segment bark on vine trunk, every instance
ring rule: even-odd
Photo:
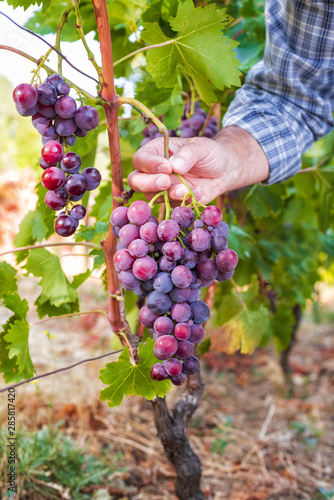
[[[200,459],[194,452],[188,440],[187,431],[188,424],[191,417],[199,404],[205,385],[199,373],[188,378],[187,389],[180,400],[176,403],[171,415],[169,412],[165,398],[157,398],[152,402],[155,424],[158,432],[158,436],[162,443],[166,454],[170,462],[174,467],[177,474],[175,482],[175,493],[180,500],[204,500],[204,494],[200,486],[202,468]]]

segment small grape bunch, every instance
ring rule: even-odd
[[[199,369],[199,360],[194,354],[194,346],[202,341],[204,337],[203,324],[209,319],[210,311],[206,303],[199,299],[201,287],[208,287],[214,280],[226,281],[232,277],[239,258],[235,251],[228,248],[228,224],[222,220],[222,211],[214,206],[207,206],[196,220],[194,210],[189,206],[180,206],[173,209],[171,217],[160,222],[151,214],[151,208],[145,201],[134,201],[129,207],[118,207],[111,214],[113,233],[120,239],[114,259],[120,285],[125,289],[133,291],[138,296],[146,297],[146,304],[139,310],[139,320],[144,327],[148,328],[155,341],[154,354],[162,362],[152,365],[151,378],[158,381],[170,379],[173,384],[178,386],[183,384],[186,376],[197,373]]]
[[[73,204],[82,199],[85,192],[96,189],[101,181],[101,174],[95,167],[82,168],[80,155],[69,151],[69,147],[75,145],[77,137],[85,137],[88,131],[93,130],[99,124],[99,115],[95,108],[88,105],[77,107],[77,102],[69,95],[70,87],[59,74],[50,74],[43,83],[36,87],[27,83],[20,84],[14,89],[13,96],[17,112],[22,116],[26,117],[31,116],[33,125],[42,136],[43,147],[39,164],[44,171],[41,178],[41,183],[48,191],[45,196],[45,204],[54,211],[63,210],[58,216],[55,222],[55,231],[60,235],[65,237],[73,235],[79,224],[79,220],[85,217],[86,209],[82,204]]]
[[[214,116],[210,116],[207,123],[207,112],[201,108],[199,102],[194,102],[194,114],[189,119],[186,115],[186,104],[184,108],[184,113],[181,118],[181,124],[176,131],[173,129],[169,130],[169,136],[173,137],[190,138],[200,136],[200,133],[203,137],[212,138],[218,131],[218,124],[217,120]],[[156,125],[152,123],[143,129],[144,140],[142,140],[141,145],[142,146],[146,144],[155,138],[162,137]],[[202,129],[206,123],[206,125],[202,134]]]

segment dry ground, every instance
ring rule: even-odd
[[[273,348],[257,350],[252,356],[227,356],[210,353],[204,356],[202,363],[206,386],[201,404],[194,416],[189,429],[190,440],[203,465],[202,489],[208,499],[221,500],[318,499],[325,498],[318,489],[330,490],[334,484],[334,314],[328,309],[331,297],[322,313],[322,324],[315,324],[310,313],[303,321],[291,359],[293,370],[293,390],[285,384]],[[174,500],[173,489],[174,471],[165,458],[161,444],[157,438],[149,402],[135,398],[124,401],[119,408],[110,409],[96,397],[102,386],[97,376],[107,360],[99,360],[33,383],[17,388],[17,416],[19,424],[35,430],[52,421],[63,420],[63,429],[81,445],[89,443],[89,451],[96,453],[111,442],[122,454],[121,471],[114,474],[108,485],[95,485],[109,490],[109,498],[140,500]],[[104,316],[93,315],[49,322],[31,328],[31,352],[38,374],[111,350],[109,344],[109,327]],[[97,293],[92,281],[83,286],[83,310],[103,307],[103,291]],[[39,293],[34,281],[24,279],[20,286],[21,294],[33,299]],[[176,388],[167,398],[171,406],[182,392],[182,388]],[[6,395],[0,394],[0,409],[4,408]],[[44,333],[46,328],[56,337],[50,340]],[[36,319],[32,308],[29,321]],[[94,496],[94,487],[86,492]]]

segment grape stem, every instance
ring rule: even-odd
[[[151,199],[149,203],[149,206],[152,208],[155,201],[160,197],[164,195],[164,191],[162,191],[160,192]]]
[[[43,38],[37,34],[30,30],[21,26],[18,24],[12,19],[7,15],[0,11],[0,14],[7,18],[9,20],[18,27],[23,30],[36,37],[45,43],[61,57],[75,70],[88,78],[93,80],[97,83],[100,83],[96,79],[89,75],[85,73],[81,70],[72,64],[65,55],[61,53],[58,49],[53,46]]]
[[[188,108],[186,114],[187,118],[191,117],[194,113],[195,98],[196,98],[195,88],[193,83],[189,77],[183,69],[181,69],[181,71],[187,82],[188,83],[191,95],[190,104],[191,102],[190,111]]]
[[[74,8],[76,16],[76,22],[74,25],[77,29],[81,40],[87,53],[88,58],[91,62],[95,69],[98,75],[99,79],[99,87],[101,90],[103,82],[102,75],[102,70],[95,60],[93,52],[90,49],[85,38],[83,27],[83,21],[80,12],[79,8],[79,4],[80,0],[72,0],[72,4]]]
[[[200,212],[198,206],[199,203],[198,203],[192,190],[187,182],[183,177],[178,174],[177,175],[174,171],[173,175],[175,175],[187,188],[189,192],[189,194],[191,198],[192,203],[194,206],[194,208],[196,215],[197,218],[200,218]],[[186,197],[188,196],[187,194]]]
[[[200,137],[202,137],[205,130],[207,126],[211,116],[213,113],[214,109],[216,105],[216,103],[212,103],[208,113],[205,121],[201,130],[199,134]]]
[[[63,14],[57,28],[55,46],[60,53],[60,43],[61,33],[64,26],[68,21],[68,17],[70,13],[73,9],[73,5],[69,5],[68,7]],[[57,53],[58,61],[58,69],[57,67],[58,74],[62,75],[62,57],[58,54]]]
[[[31,82],[30,81],[31,85],[32,85],[40,70],[43,67],[44,63],[45,62],[52,51],[52,49],[49,49],[43,57],[39,60],[37,68],[34,70],[33,71],[33,76]]]
[[[124,97],[118,97],[117,101],[119,105],[128,104],[143,114],[149,117],[158,128],[159,132],[163,135],[164,141],[164,157],[169,160],[169,132],[167,128],[144,104],[137,100],[132,98]],[[170,219],[171,207],[168,194],[168,189],[158,194],[164,196],[165,208],[166,211],[165,216],[166,219]]]
[[[66,78],[63,80],[68,83],[75,90],[83,95],[92,103],[96,105],[98,104],[102,104],[102,99],[97,99],[83,89],[73,83],[73,82]],[[0,45],[0,49],[7,50],[17,54],[25,58],[38,65],[39,64],[39,60],[20,50],[6,45]],[[48,74],[52,74],[57,73],[53,69],[43,63],[43,67]]]

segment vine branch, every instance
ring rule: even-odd
[[[73,9],[73,5],[69,5],[68,7],[63,14],[60,21],[56,31],[56,41],[55,46],[60,53],[60,39],[62,30],[64,26],[68,21],[68,17],[70,13]],[[60,75],[62,74],[62,58],[58,53],[58,66],[57,70]]]
[[[90,311],[86,311],[71,313],[54,317],[48,318],[46,318],[30,324],[29,326],[31,327],[47,322],[57,319],[61,319],[70,317],[75,316],[90,314],[103,314],[104,316],[108,316],[107,315],[106,311],[102,310],[92,310]]]
[[[101,249],[101,246],[93,243],[85,242],[66,242],[62,243],[48,243],[29,246],[21,247],[17,247],[19,248],[9,250],[2,253],[0,253],[0,257],[1,257],[8,254],[15,253],[21,251],[32,250],[30,249],[44,248],[60,246],[78,246],[76,245],[89,247],[95,249]]]

